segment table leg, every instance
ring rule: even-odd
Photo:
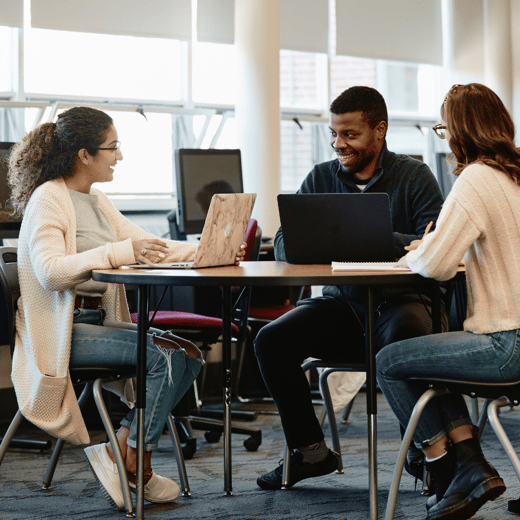
[[[149,327],[148,310],[148,295],[149,289],[147,285],[138,285],[138,333],[137,356],[137,385],[136,408],[137,432],[137,466],[136,477],[137,499],[137,520],[144,520],[144,418],[146,403],[146,358],[147,332]]]
[[[367,407],[368,429],[368,452],[369,474],[369,492],[370,514],[371,520],[377,520],[378,516],[377,492],[377,402],[376,380],[375,369],[375,356],[376,352],[375,339],[375,304],[373,292],[373,288],[368,286],[366,292],[366,353],[367,375]]]
[[[231,287],[222,287],[223,305],[222,341],[223,355],[223,400],[224,406],[223,429],[224,451],[224,490],[227,496],[232,496],[232,468],[231,445],[231,410],[232,388],[232,370],[231,341],[231,316],[232,312],[231,297]]]
[[[432,295],[432,331],[434,334],[442,332],[441,325],[441,296],[440,285],[437,283],[434,284]]]

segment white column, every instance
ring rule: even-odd
[[[253,215],[258,221],[264,236],[274,236],[279,224],[276,196],[280,191],[280,83],[279,75],[280,61],[280,45],[279,0],[235,0],[235,42],[237,58],[238,94],[236,106],[236,115],[239,144],[241,150],[244,185],[244,191],[258,193]]]
[[[484,0],[484,60],[485,84],[496,92],[502,100],[508,110],[512,113],[513,103],[513,76],[512,69],[511,6],[510,0]]]
[[[511,21],[512,35],[512,63],[513,85],[513,117],[517,131],[517,135],[516,142],[518,147],[520,140],[520,2],[513,2],[512,5]]]

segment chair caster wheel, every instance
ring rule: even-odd
[[[251,436],[245,440],[243,444],[247,451],[252,452],[257,451],[261,443],[261,436]]]
[[[197,448],[196,445],[196,437],[192,437],[187,440],[186,444],[182,446],[182,450],[183,456],[185,460],[191,460],[193,457],[195,453]]]
[[[209,430],[204,433],[204,436],[207,442],[212,444],[217,443],[218,443],[221,437],[221,433],[217,431],[213,431]]]

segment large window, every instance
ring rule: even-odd
[[[182,98],[181,70],[182,70],[181,42],[175,40],[131,37],[38,29],[31,29],[26,32],[25,45],[25,91],[29,93],[48,94],[88,98],[96,97],[122,99],[174,101]]]
[[[326,56],[318,53],[299,52],[293,51],[281,50],[280,55],[280,101],[282,107],[289,108],[319,109],[323,106],[324,93],[324,89],[326,74]]]
[[[0,92],[8,92],[13,90],[13,61],[15,57],[13,41],[15,31],[7,27],[0,26],[0,62],[1,66],[0,79]]]
[[[113,117],[122,145],[123,161],[118,165],[113,182],[102,188],[118,199],[171,199],[175,194],[174,150],[181,147],[236,148],[238,144],[234,106],[237,95],[235,47],[229,44],[199,43],[169,39],[97,34],[32,28],[26,24],[23,30],[0,27],[0,91],[4,97],[39,104],[30,108],[0,108],[0,141],[18,140],[27,131],[73,104],[90,104],[105,110]],[[381,91],[387,101],[391,121],[388,137],[389,148],[397,152],[420,156],[431,164],[435,146],[429,140],[429,122],[438,118],[439,87],[442,71],[440,67],[298,51],[280,50],[281,160],[281,191],[295,192],[314,164],[333,158],[329,143],[328,120],[328,103],[352,85],[369,85]],[[21,86],[15,71],[18,62],[24,64]],[[20,34],[23,39],[19,58],[17,40]]]
[[[175,128],[171,114],[155,113],[149,113],[144,117],[138,113],[120,112],[107,112],[113,118],[121,145],[123,160],[119,162],[115,170],[114,179],[109,185],[101,187],[104,192],[122,195],[150,195],[171,194],[174,190],[172,163],[172,128]]]
[[[234,105],[236,97],[236,67],[235,50],[233,45],[205,43],[198,43],[194,46],[193,53],[193,101],[199,103],[223,105]]]

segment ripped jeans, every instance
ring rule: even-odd
[[[157,448],[168,415],[195,380],[203,364],[202,358],[194,359],[185,354],[183,349],[162,349],[153,343],[153,335],[161,336],[165,331],[150,328],[147,340],[146,392],[145,431],[144,451],[152,451]],[[105,309],[87,309],[82,308],[74,310],[70,364],[71,367],[92,366],[128,366],[135,365],[137,357],[137,328],[135,324],[105,320]],[[128,428],[130,432],[127,442],[130,447],[136,448],[137,432],[135,408],[121,421],[121,426]]]

